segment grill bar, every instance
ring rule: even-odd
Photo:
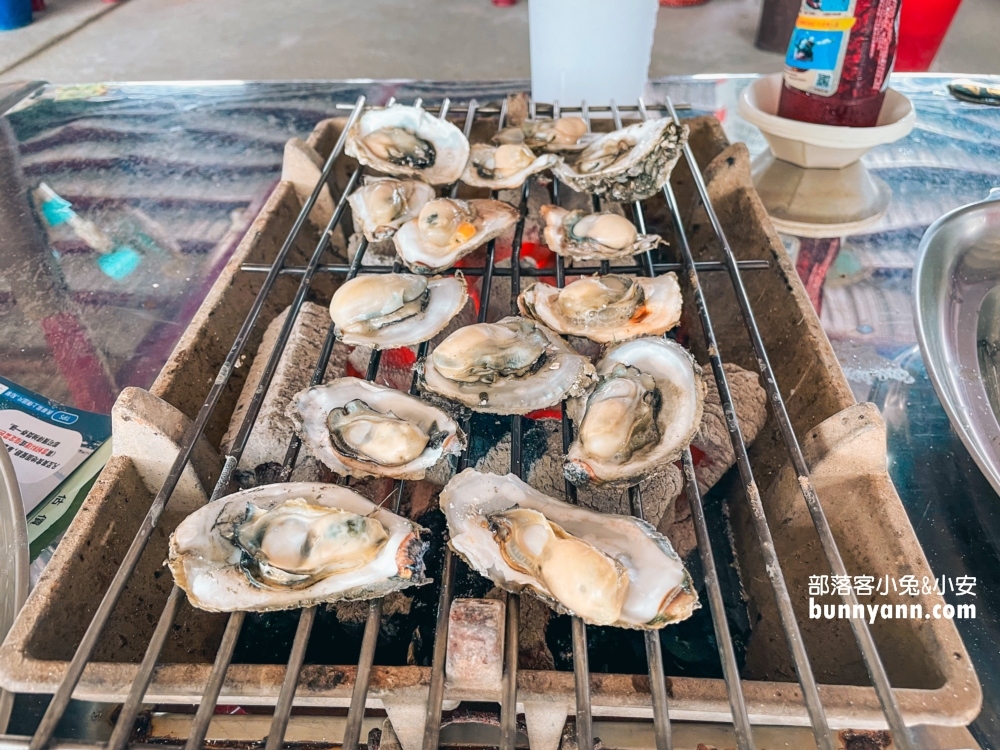
[[[795,668],[818,747],[822,750],[834,750],[829,727],[809,660],[795,616],[770,531],[766,521],[758,487],[750,464],[746,446],[738,421],[733,400],[722,364],[714,329],[697,273],[693,266],[693,258],[673,190],[669,182],[662,188],[672,216],[678,247],[687,268],[687,274],[706,341],[710,360],[727,421],[727,426],[747,499],[752,508],[752,516],[756,534],[760,542],[768,577],[774,593],[783,630],[795,663]],[[699,169],[693,158],[690,163],[693,173]],[[757,326],[751,315],[748,325]]]
[[[717,261],[702,261],[695,264],[699,272],[718,272],[729,271],[724,263]],[[343,264],[324,264],[315,269],[317,273],[340,275],[347,273],[350,266]],[[456,272],[460,272],[467,276],[483,276],[487,269],[479,267],[463,267],[443,271],[438,275],[452,275]],[[544,277],[552,275],[552,268],[522,267],[519,272],[520,276],[533,277]],[[766,270],[770,268],[769,261],[749,260],[738,262],[740,270]],[[656,274],[672,271],[684,271],[683,263],[653,263],[653,269]],[[392,266],[384,265],[365,265],[360,268],[360,273],[387,274],[392,272]],[[648,265],[615,266],[615,272],[628,274],[641,273],[648,273]],[[246,263],[241,266],[241,271],[259,273],[267,273],[272,266],[264,264],[254,264]],[[600,266],[574,266],[573,275],[587,275],[601,272]],[[281,269],[281,275],[302,275],[305,271],[304,267],[289,266]],[[512,268],[499,268],[494,270],[494,276],[512,276]]]
[[[735,651],[726,616],[716,567],[700,492],[695,474],[693,459],[688,447],[682,457],[686,493],[691,509],[699,554],[701,560],[712,619],[732,713],[738,750],[756,750],[740,680]]]
[[[346,128],[326,162],[320,179],[299,214],[288,237],[276,256],[272,270],[267,276],[199,413],[185,437],[183,444],[164,481],[88,627],[30,743],[30,750],[42,750],[48,745],[95,648],[98,640],[166,505],[192,455],[197,440],[204,430],[258,319],[264,303],[297,236],[308,216],[346,141]],[[356,121],[363,109],[365,98],[361,96],[357,101],[349,119],[350,124]]]
[[[342,743],[344,747],[353,749],[359,744],[370,682],[370,678],[382,617],[382,597],[370,602],[358,661],[357,670]],[[381,350],[372,350],[365,378],[371,382],[376,378],[381,357]],[[394,496],[393,512],[399,513],[405,484],[404,480],[395,480],[390,495]],[[466,138],[470,134],[475,114],[475,106],[470,104],[464,131]],[[359,268],[368,244],[364,239],[354,259]],[[446,118],[450,107],[450,100],[445,99],[439,109],[438,118]],[[410,395],[416,395],[419,379],[415,371],[408,391]],[[429,346],[427,341],[418,346],[418,359],[425,357]],[[398,261],[392,266],[394,274],[402,270],[402,263]],[[457,188],[457,184],[450,191],[453,196]]]
[[[789,417],[756,322],[739,269],[735,264],[735,256],[712,204],[702,175],[689,145],[684,144],[684,156],[690,166],[698,192],[722,251],[740,308],[761,372],[762,380],[796,473],[803,497],[834,575],[847,576],[846,568],[810,477],[809,470]],[[867,623],[862,618],[849,618],[852,629],[883,711],[894,737],[894,741],[901,750],[911,750],[913,745]],[[858,603],[852,588],[841,597],[853,609]],[[667,110],[675,122],[679,122],[676,109],[668,98],[666,102]]]
[[[588,645],[586,625],[580,617],[572,616],[571,621],[571,639],[573,654],[576,719],[576,734],[578,746],[589,749],[594,745]],[[561,433],[563,453],[567,453],[573,438],[573,427],[564,401],[560,406]],[[565,286],[565,263],[562,255],[556,255],[556,277],[557,287],[561,289]],[[564,490],[567,501],[578,505],[577,488],[564,476]],[[554,178],[551,185],[553,203],[560,206],[560,181]],[[560,104],[556,101],[553,105],[553,118],[558,119],[561,115]],[[580,269],[574,268],[574,272]]]
[[[445,681],[445,670],[449,624],[456,561],[450,545],[445,544],[442,583],[438,607],[427,709],[422,746],[423,750],[437,750],[439,742]],[[480,299],[477,323],[486,322],[492,290],[492,281],[494,273],[496,239],[487,242],[486,258],[480,292]],[[463,424],[467,439],[467,444],[459,459],[457,470],[461,471],[468,466],[471,439],[471,417]],[[498,131],[504,127],[507,114],[507,102],[505,98],[498,112]],[[467,108],[473,112],[469,117],[470,123],[475,115],[477,103],[473,100]],[[497,198],[494,192],[491,197]]]

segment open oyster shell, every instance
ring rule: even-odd
[[[385,174],[413,176],[431,185],[443,185],[453,183],[460,178],[469,157],[469,144],[462,131],[448,121],[428,115],[422,108],[397,104],[386,108],[367,110],[349,130],[345,147],[345,152],[367,166]]]
[[[588,359],[576,353],[556,334],[539,324],[526,318],[511,316],[492,324],[482,323],[463,327],[448,335],[419,366],[425,388],[479,412],[502,414],[522,414],[556,405],[568,397],[581,395],[591,386],[595,369]]]
[[[596,367],[600,382],[588,397],[574,400],[569,405],[569,411],[576,425],[575,438],[568,452],[563,474],[575,485],[589,483],[626,486],[666,472],[696,434],[701,421],[705,388],[700,369],[689,352],[674,342],[660,338],[644,337],[614,346],[607,351]]]
[[[358,276],[342,284],[333,295],[330,307],[331,318],[335,324],[337,338],[347,344],[386,349],[415,345],[431,339],[447,327],[449,323],[465,306],[467,299],[467,286],[463,275],[457,272],[454,276],[429,278],[414,274],[369,274]]]
[[[662,189],[679,157],[688,134],[688,127],[676,125],[670,117],[634,124],[599,137],[580,152],[579,158],[572,164],[560,163],[553,168],[554,175],[574,190],[605,196],[615,201],[628,202],[647,199]]]
[[[187,594],[192,606],[209,611],[269,611],[304,607],[324,602],[373,599],[401,589],[426,583],[423,558],[427,545],[420,537],[426,529],[374,504],[348,488],[318,483],[289,483],[267,485],[239,492],[203,506],[182,521],[169,539],[168,564],[175,581]]]
[[[699,605],[689,574],[668,541],[649,524],[636,518],[595,512],[543,495],[511,473],[505,476],[481,473],[470,468],[455,476],[442,491],[439,502],[446,515],[452,549],[474,569],[506,590],[517,594],[528,589],[558,612],[578,616],[588,623],[638,629],[657,629],[688,618]]]
[[[518,211],[505,202],[494,200],[478,200],[438,199],[425,204],[417,218],[405,223],[393,237],[397,253],[410,270],[420,273],[433,273],[449,269],[460,259],[501,234],[518,220]]]
[[[303,442],[316,457],[338,474],[359,477],[379,476],[410,480],[423,480],[427,472],[447,456],[460,453],[465,444],[465,437],[456,421],[440,409],[398,390],[382,387],[357,378],[345,377],[299,392],[286,410]]]
[[[472,186],[489,188],[493,190],[508,189],[520,187],[529,176],[551,168],[561,159],[553,154],[546,154],[536,157],[529,147],[523,145],[505,144],[494,146],[483,144],[476,144],[471,147],[471,155],[462,177],[463,182]]]
[[[582,150],[591,142],[597,138],[597,134],[589,133],[586,122],[582,118],[570,116],[556,119],[538,120],[525,119],[520,125],[505,128],[497,133],[492,140],[499,144],[523,144],[534,151],[556,152],[573,152]]]
[[[643,335],[661,335],[679,323],[682,309],[681,291],[675,274],[671,272],[657,277],[632,277],[615,275],[582,277],[561,289],[541,282],[531,286],[518,297],[518,306],[522,313],[543,323],[558,333],[583,337],[602,344],[624,341]]]
[[[352,211],[355,229],[362,232],[369,242],[376,242],[389,238],[404,223],[416,217],[425,204],[434,199],[436,191],[429,184],[415,180],[401,180],[389,177],[366,177],[364,185],[353,192],[348,198]]]
[[[548,247],[556,254],[578,260],[614,260],[627,259],[638,253],[649,251],[663,241],[658,235],[639,234],[632,222],[619,214],[607,212],[589,214],[581,210],[570,211],[554,205],[545,205],[540,208],[540,215],[545,223],[543,233]]]

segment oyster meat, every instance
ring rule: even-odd
[[[580,278],[561,289],[544,283],[536,283],[520,294],[517,304],[522,313],[543,323],[558,333],[583,337],[604,344],[627,340],[643,335],[661,335],[679,323],[682,309],[682,298],[676,275],[672,272],[656,277],[631,277],[613,274]]]
[[[425,388],[480,412],[503,414],[521,414],[556,405],[566,398],[586,392],[593,380],[594,368],[588,359],[574,352],[558,335],[529,319],[513,316],[491,324],[481,323],[460,328],[442,341],[420,365]]]
[[[522,144],[535,151],[558,152],[568,152],[579,151],[596,138],[596,134],[589,133],[586,122],[582,118],[569,116],[556,119],[540,120],[525,119],[520,125],[506,128],[497,133],[493,140],[499,144]]]
[[[547,246],[556,254],[578,260],[609,260],[626,259],[638,253],[650,251],[663,241],[658,235],[639,234],[631,221],[616,213],[602,213],[588,214],[581,210],[570,211],[554,205],[545,205],[540,208],[540,215],[545,223],[543,231]]]
[[[301,391],[293,399],[286,412],[303,442],[316,457],[338,474],[359,477],[380,476],[417,481],[447,456],[460,453],[465,444],[465,437],[455,420],[441,410],[419,399],[397,390],[380,386],[358,378],[346,377]]]
[[[467,289],[465,279],[459,272],[453,276],[429,278],[414,274],[373,274],[358,276],[342,284],[333,295],[330,307],[330,315],[336,327],[337,338],[347,344],[383,349],[411,346],[430,340],[444,329],[467,303]]]
[[[581,617],[588,624],[652,630],[686,619],[699,605],[690,577],[668,540],[639,518],[594,512],[544,495],[515,476],[482,473],[470,468],[455,476],[442,491],[439,502],[446,515],[452,549],[474,569],[511,593],[531,591],[556,611]]]
[[[600,382],[588,397],[574,400],[568,408],[577,426],[575,439],[570,447],[564,469],[565,476],[576,485],[591,483],[613,486],[626,486],[665,473],[696,434],[701,421],[705,388],[700,369],[689,352],[674,342],[660,338],[644,337],[614,346],[607,351],[597,367]]]
[[[347,199],[351,207],[356,231],[361,231],[370,242],[376,242],[389,238],[404,223],[416,217],[423,206],[435,198],[435,191],[429,184],[415,180],[401,180],[389,177],[366,177],[364,185],[353,192]]]
[[[471,147],[471,155],[462,177],[462,181],[471,186],[489,188],[493,190],[508,189],[520,187],[529,176],[550,168],[561,160],[553,154],[546,154],[536,157],[530,148],[524,145],[504,144],[495,147],[483,144],[477,144]]]
[[[554,175],[574,190],[605,196],[620,203],[647,199],[662,189],[681,153],[688,134],[688,127],[676,125],[670,117],[633,124],[599,137],[580,152],[579,158],[571,165],[562,162],[553,168]]]
[[[421,108],[397,104],[386,108],[367,110],[349,130],[345,147],[345,152],[367,166],[385,174],[413,176],[431,185],[443,185],[453,183],[460,178],[469,157],[469,144],[462,131],[446,120],[430,116]]]
[[[324,602],[372,599],[397,590],[426,583],[423,558],[428,545],[420,539],[426,529],[375,504],[347,488],[317,483],[271,484],[239,492],[203,506],[182,521],[169,539],[168,564],[176,584],[186,592],[193,607],[211,611],[268,611],[304,607]]]
[[[495,200],[479,200],[437,199],[425,204],[417,218],[405,223],[393,237],[397,253],[407,267],[416,272],[432,273],[449,269],[460,259],[501,234],[517,221],[519,212],[507,203]]]

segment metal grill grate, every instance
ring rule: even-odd
[[[299,275],[301,281],[211,498],[226,494],[301,306],[316,274],[332,274],[349,279],[360,273],[398,272],[402,267],[364,265],[367,241],[362,241],[351,264],[321,264],[334,229],[346,216],[347,197],[362,178],[362,166],[351,173],[330,221],[305,267],[287,267],[285,261],[344,148],[347,130],[362,114],[367,104],[362,96],[356,103],[316,185],[271,266],[245,264],[244,272],[265,274],[259,292],[178,455],[95,614],[33,738],[4,738],[4,745],[39,750],[80,744],[54,742],[54,733],[115,606],[139,560],[250,337],[279,275]],[[742,280],[742,271],[767,268],[766,261],[738,262],[712,206],[702,174],[689,146],[683,152],[722,252],[723,262],[694,262],[671,184],[663,187],[681,262],[659,262],[647,251],[632,266],[614,266],[614,272],[653,275],[680,270],[694,299],[746,497],[752,508],[756,533],[818,747],[833,750],[833,740],[767,523],[699,279],[701,272],[726,271],[731,280],[767,394],[825,553],[835,576],[847,573],[809,476],[803,455],[793,431]],[[747,750],[755,747],[690,449],[682,457],[683,471],[738,747]],[[114,750],[125,749],[183,595],[175,585],[168,597],[108,744]],[[446,545],[423,744],[424,750],[438,748],[445,686],[445,660],[456,560]],[[523,266],[520,258],[530,181],[522,187],[509,269],[495,266],[495,241],[489,242],[483,267],[461,269],[465,275],[483,277],[478,322],[486,322],[494,277],[510,277],[511,308],[514,315],[522,278],[552,274],[552,270]],[[246,615],[231,613],[185,744],[189,750],[202,747]],[[316,611],[314,606],[302,611],[270,726],[266,749],[281,748]],[[358,747],[381,618],[380,600],[370,604],[344,736],[344,747]],[[914,748],[865,621],[852,618],[851,625],[898,749]],[[501,747],[510,750],[516,745],[518,596],[508,595],[501,711]],[[672,748],[668,700],[659,637],[645,633],[657,750]],[[572,624],[577,733],[587,747],[593,738],[585,625],[574,617]],[[607,113],[620,128],[623,112],[632,120],[651,116],[642,101],[637,106],[560,108],[558,104],[531,106],[532,115],[557,117],[570,111],[579,112],[589,124],[591,112]],[[437,110],[439,118],[464,112],[464,130],[468,137],[477,117],[495,117],[503,128],[508,105],[480,107],[475,100],[454,108],[446,99]],[[511,416],[511,471],[522,476],[522,416]],[[336,340],[332,323],[312,375],[312,385],[321,382]],[[296,437],[286,449],[281,480],[289,478],[302,445]],[[638,202],[627,208],[639,232],[645,232],[644,208]],[[642,497],[638,485],[628,491],[633,514],[643,517]],[[573,266],[572,276],[610,271],[605,261],[598,266]],[[564,449],[572,441],[572,426],[563,408],[561,424]],[[372,381],[379,371],[380,351],[372,352],[366,376]],[[560,288],[567,273],[561,257],[557,257],[555,275]],[[394,483],[394,511],[399,511],[403,482]],[[668,100],[660,109],[679,123],[674,105]],[[554,181],[551,198],[558,204],[561,186]],[[575,488],[566,482],[567,499],[576,502]],[[853,592],[843,598],[850,606],[858,604]],[[460,459],[460,470],[468,463],[468,448]],[[427,356],[427,343],[419,346],[418,357]],[[414,374],[409,392],[416,393],[418,377]]]

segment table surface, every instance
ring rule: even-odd
[[[0,112],[17,102],[0,123],[0,205],[23,201],[22,241],[11,264],[6,243],[0,293],[0,372],[28,387],[79,407],[106,411],[124,386],[149,386],[225,262],[279,178],[283,145],[292,136],[305,137],[316,122],[363,93],[372,103],[423,96],[426,102],[528,89],[528,82],[455,83],[381,82],[263,82],[96,84],[82,86],[0,87]],[[939,575],[977,577],[976,619],[956,622],[984,685],[984,709],[972,730],[984,747],[1000,746],[1000,655],[995,645],[1000,639],[1000,521],[997,498],[952,429],[927,376],[913,329],[909,283],[920,237],[929,224],[952,208],[984,198],[1000,181],[1000,109],[959,103],[945,89],[950,76],[894,76],[892,85],[912,99],[918,114],[917,126],[908,138],[873,150],[863,161],[893,189],[892,203],[885,217],[862,233],[831,240],[783,239],[807,281],[807,287],[857,398],[877,403],[888,425],[890,471],[933,569]],[[702,76],[654,80],[653,92],[691,105],[694,114],[713,113],[722,120],[731,140],[744,140],[755,155],[766,149],[759,132],[736,116],[736,96],[753,76]],[[138,250],[139,266],[118,281],[103,271],[90,234],[32,220],[23,197],[45,183],[99,228],[112,247]]]

